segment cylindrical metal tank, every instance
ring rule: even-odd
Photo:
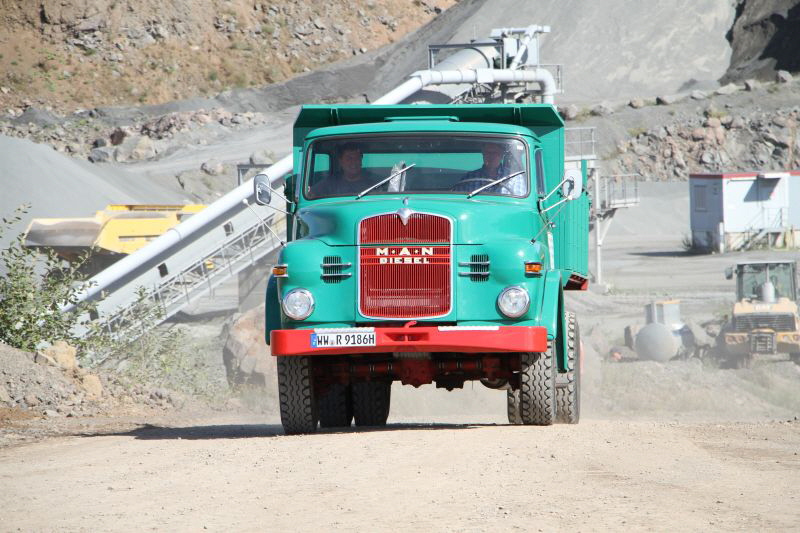
[[[642,328],[635,337],[635,350],[640,359],[664,362],[669,360],[677,354],[680,347],[680,341],[666,325],[658,323],[651,323]]]

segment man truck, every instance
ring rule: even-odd
[[[393,381],[416,387],[430,383],[452,391],[471,379],[506,392],[509,422],[533,425],[578,422],[580,413],[580,338],[577,318],[564,305],[564,291],[587,289],[589,198],[584,188],[586,167],[565,169],[564,122],[551,104],[481,104],[477,105],[319,105],[302,107],[294,127],[294,172],[286,179],[283,196],[273,189],[266,174],[254,178],[256,203],[268,205],[276,193],[286,202],[287,239],[266,289],[266,339],[277,362],[281,422],[287,434],[312,433],[318,428],[386,425]]]

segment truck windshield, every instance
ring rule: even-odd
[[[520,173],[511,178],[488,188],[480,194],[522,197],[529,195],[528,157],[525,144],[520,139],[505,137],[422,135],[393,136],[323,139],[312,142],[304,182],[304,196],[309,199],[343,196],[354,196],[393,174],[398,174],[369,194],[398,194],[447,193],[465,195],[506,175]],[[412,167],[403,173],[405,167]]]
[[[795,300],[795,288],[792,264],[778,264],[745,264],[739,266],[739,299],[745,298],[754,299],[759,299],[761,292],[761,287],[766,281],[770,281],[775,288],[776,297],[783,297]]]

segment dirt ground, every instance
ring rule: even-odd
[[[242,419],[202,420],[175,427],[139,429],[112,434],[61,438],[0,451],[0,516],[4,530],[115,531],[121,530],[222,531],[488,531],[617,530],[793,530],[800,521],[798,474],[800,470],[800,425],[797,421],[747,424],[687,424],[591,420],[575,426],[543,428],[495,425],[496,418],[467,424],[452,418],[431,424],[394,423],[384,429],[285,437],[279,426]]]

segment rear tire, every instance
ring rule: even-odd
[[[547,352],[535,353],[521,353],[520,392],[520,412],[522,423],[528,425],[552,425],[555,420],[556,412],[555,389],[555,347],[557,343],[553,341]]]
[[[572,312],[566,312],[565,317],[567,325],[567,333],[566,337],[568,362],[570,370],[565,374],[557,375],[556,393],[557,413],[557,421],[562,423],[577,424],[580,418],[580,389],[581,367],[582,363],[580,355],[580,333],[576,315]]]
[[[330,385],[326,391],[318,397],[318,402],[319,420],[321,428],[333,428],[350,427],[353,417],[352,399],[349,385],[336,383]]]
[[[516,425],[522,424],[522,421],[520,411],[520,393],[519,389],[514,390],[509,388],[507,391],[507,415],[509,424]]]
[[[311,364],[309,357],[287,356],[277,356],[277,368],[280,410],[281,420],[285,433],[289,435],[315,432],[317,424],[317,407],[315,402]]]
[[[356,426],[385,426],[390,409],[391,387],[391,382],[360,382],[351,384],[353,413]]]

